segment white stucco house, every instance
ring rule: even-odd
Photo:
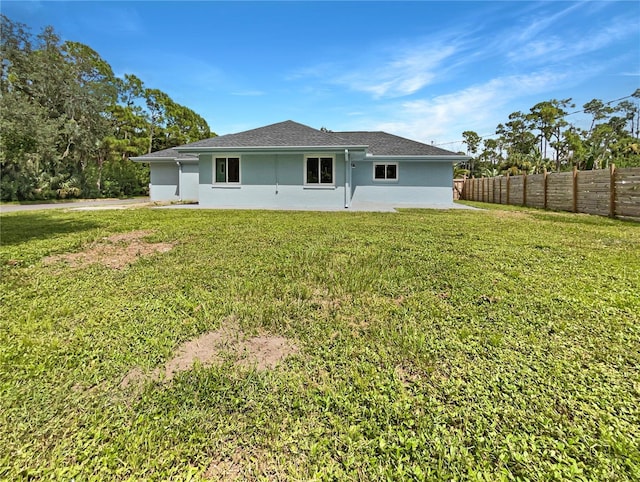
[[[453,165],[469,158],[450,151],[383,132],[354,131],[346,132],[333,132],[315,129],[292,121],[286,121],[238,133],[220,136],[132,158],[136,162],[150,163],[150,197],[152,201],[196,201],[203,207],[306,208],[347,208],[368,203],[385,204],[397,207],[408,206],[452,205]]]

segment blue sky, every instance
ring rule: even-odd
[[[201,114],[219,135],[290,119],[318,128],[326,127],[332,130],[381,130],[455,150],[464,149],[458,142],[464,129],[488,135],[515,110],[526,111],[539,101],[572,97],[578,109],[594,97],[606,101],[629,95],[640,87],[640,1],[601,2],[285,2],[95,2],[2,1],[2,12],[13,20],[28,24],[36,34],[44,25],[52,25],[62,38],[87,44],[108,61],[117,75],[136,74],[149,87],[161,89],[174,99]],[[570,118],[579,124],[586,121],[578,113]]]

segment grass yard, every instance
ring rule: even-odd
[[[38,211],[1,215],[0,374],[0,479],[41,479],[384,480],[640,480],[640,224],[589,216],[487,206],[486,211],[407,210],[400,213],[320,213],[136,209],[103,211]],[[237,330],[236,340],[211,363],[197,362],[191,370],[163,372],[182,344],[206,334],[222,339],[223,330]],[[292,348],[271,366],[246,363],[254,340],[285,340]]]

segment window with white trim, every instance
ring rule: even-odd
[[[334,185],[334,157],[330,156],[305,156],[305,172],[304,181],[306,185],[316,185],[321,186],[330,185]]]
[[[240,157],[215,157],[215,183],[240,183]]]
[[[373,177],[374,181],[398,181],[398,163],[374,163],[373,168]]]

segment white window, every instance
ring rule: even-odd
[[[215,183],[240,183],[240,157],[215,157]]]
[[[373,177],[374,181],[398,181],[398,163],[374,163],[373,168]]]
[[[306,185],[315,185],[319,186],[328,185],[334,185],[334,157],[330,156],[305,156],[305,168],[304,181]]]

